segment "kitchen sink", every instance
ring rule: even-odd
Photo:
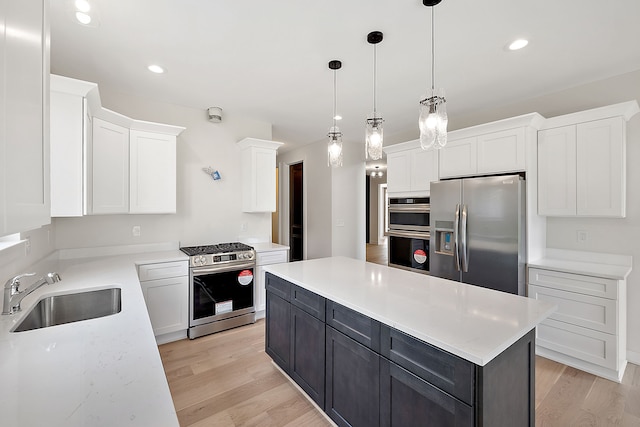
[[[121,309],[121,288],[109,288],[107,289],[52,296],[41,299],[12,332],[20,332],[102,317],[119,313]]]

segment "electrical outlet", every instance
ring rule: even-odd
[[[241,230],[242,232],[246,232],[248,229],[248,223],[246,222],[242,222],[241,225]]]
[[[138,224],[137,226],[133,226],[132,231],[132,235],[135,237],[140,237],[141,235],[141,228]]]
[[[587,231],[583,230],[578,230],[577,233],[577,240],[579,243],[583,243],[587,241],[588,239],[588,235]]]
[[[26,236],[25,239],[25,255],[30,255],[31,251],[31,247],[30,236]]]

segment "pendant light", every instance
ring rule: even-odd
[[[366,157],[372,160],[378,160],[382,158],[383,136],[383,129],[382,124],[384,120],[380,116],[376,110],[376,86],[377,68],[376,45],[383,40],[383,33],[379,31],[373,31],[368,34],[367,39],[368,43],[372,44],[374,49],[374,53],[373,57],[374,61],[373,72],[373,113],[371,117],[366,119]]]
[[[435,43],[434,42],[434,11],[433,7],[441,2],[441,0],[423,0],[423,4],[431,8],[431,89],[425,98],[420,101],[420,115],[419,119],[420,139],[422,149],[439,149],[445,146],[447,142],[447,127],[448,119],[446,111],[446,100],[442,89],[435,90],[434,77],[435,73],[434,58]]]
[[[333,60],[328,63],[329,69],[333,70],[334,76],[334,92],[333,115],[333,125],[330,129],[328,135],[329,139],[328,144],[328,166],[333,167],[341,167],[343,158],[342,151],[342,134],[336,124],[337,116],[336,108],[337,102],[337,70],[341,68],[342,64],[340,60]]]

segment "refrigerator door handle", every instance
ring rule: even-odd
[[[468,219],[467,205],[465,204],[462,209],[461,220],[461,244],[462,264],[462,268],[463,272],[468,272],[468,267],[469,261],[468,256],[467,233],[467,217]]]
[[[459,240],[459,229],[460,209],[460,205],[456,204],[455,216],[454,225],[454,260],[457,271],[460,271],[460,262],[459,251],[460,247]]]

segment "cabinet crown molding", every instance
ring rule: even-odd
[[[554,117],[546,120],[540,130],[549,129],[570,125],[614,117],[623,117],[624,121],[629,121],[633,116],[640,112],[640,108],[636,100],[605,106]]]
[[[237,142],[238,147],[244,149],[250,147],[255,147],[271,149],[277,150],[281,146],[285,143],[275,141],[267,140],[260,139],[247,137]]]
[[[87,97],[91,91],[97,91],[99,86],[95,83],[88,82],[54,74],[50,74],[50,89],[51,91],[67,93],[85,97]]]
[[[538,113],[535,112],[522,115],[482,124],[449,132],[448,139],[450,141],[478,136],[485,134],[497,132],[517,128],[526,127],[530,127],[537,130],[541,128],[545,122],[546,119]]]
[[[417,140],[413,140],[384,147],[383,146],[383,150],[386,154],[390,153],[394,153],[399,151],[403,151],[418,148],[420,148],[420,139],[415,139]]]

